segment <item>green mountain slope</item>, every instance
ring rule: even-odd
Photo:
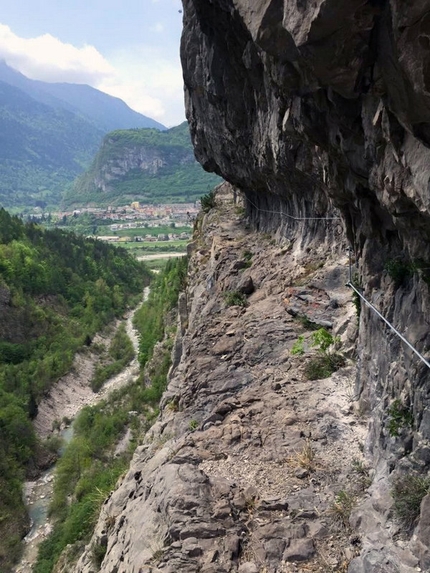
[[[36,101],[20,90],[0,81],[0,204],[7,208],[21,206],[38,205],[42,206],[58,203],[66,185],[76,177],[90,161],[103,135],[103,131],[97,128],[79,115],[63,109],[55,109],[45,104]]]
[[[128,255],[126,251],[95,240],[90,240],[58,230],[45,230],[31,224],[26,225],[0,208],[0,484],[0,572],[8,571],[20,552],[22,538],[28,526],[22,496],[22,480],[48,456],[46,446],[38,442],[31,421],[37,412],[37,404],[54,382],[71,368],[74,355],[78,350],[90,345],[94,333],[116,317],[120,317],[129,304],[133,303],[149,280],[149,273],[144,265]]]
[[[114,129],[139,128],[146,128],[167,129],[162,124],[133,110],[121,99],[111,96],[87,85],[67,83],[51,83],[30,79],[7,65],[4,61],[0,61],[0,80],[10,85],[18,88],[34,99],[56,109],[63,109],[80,114],[105,133]]]
[[[86,85],[59,83],[52,84],[29,79],[0,61],[0,205],[9,209],[24,210],[29,207],[39,206],[46,209],[57,208],[67,186],[87,168],[98,149],[104,135],[112,129],[142,127],[165,129],[163,125],[132,110],[121,100]]]
[[[66,194],[64,201],[65,206],[100,205],[122,205],[135,201],[146,203],[188,202],[196,200],[221,181],[218,176],[206,173],[195,160],[187,123],[162,132],[152,129],[118,130],[105,136],[101,148],[88,171],[76,181],[71,191]]]

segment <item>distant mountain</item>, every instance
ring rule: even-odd
[[[124,102],[85,85],[69,84],[52,84],[31,80],[0,62],[0,206],[10,209],[17,208],[21,209],[38,205],[44,208],[52,208],[58,205],[68,185],[89,166],[101,143],[103,136],[112,129],[144,126],[165,130],[164,126],[130,109]]]
[[[89,163],[103,136],[103,132],[78,114],[62,109],[57,109],[36,101],[15,87],[0,81],[0,204],[6,207],[54,204],[58,203],[68,182],[72,181]]]
[[[4,61],[0,61],[0,80],[20,89],[37,101],[56,108],[80,113],[96,125],[100,129],[106,133],[117,129],[140,128],[155,128],[161,130],[167,129],[164,125],[133,110],[121,99],[111,96],[87,85],[67,83],[51,83],[30,79],[7,65]]]
[[[117,130],[105,136],[100,149],[88,171],[77,179],[72,189],[65,195],[64,204],[69,207],[73,206],[94,205],[102,206],[113,205],[121,205],[135,201],[146,203],[186,202],[196,200],[221,181],[220,177],[205,172],[195,159],[189,133],[188,124],[185,122],[179,126],[163,131],[151,129]]]

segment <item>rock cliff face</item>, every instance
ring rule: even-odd
[[[162,168],[179,165],[189,165],[194,163],[194,158],[190,149],[173,149],[152,147],[147,144],[138,145],[131,143],[118,145],[118,139],[114,137],[110,138],[106,137],[103,143],[105,148],[101,150],[102,159],[98,163],[94,176],[93,183],[96,189],[103,193],[107,193],[115,189],[115,183],[120,182],[125,179],[129,172],[138,171],[152,176],[156,176]],[[106,155],[111,156],[106,159]]]
[[[329,244],[309,243],[313,252],[308,254],[298,241],[274,241],[271,236],[251,231],[237,213],[241,209],[233,203],[233,193],[217,193],[217,207],[201,220],[192,248],[187,290],[180,300],[178,334],[169,386],[162,400],[160,417],[136,452],[127,476],[104,504],[93,538],[74,571],[78,573],[96,571],[94,555],[104,555],[99,569],[104,573],[142,573],[169,572],[244,573],[342,570],[360,549],[360,538],[352,534],[347,523],[351,505],[362,496],[371,476],[361,457],[367,419],[353,412],[355,364],[351,360],[331,376],[314,382],[304,374],[309,352],[304,357],[292,355],[290,349],[301,334],[310,346],[310,327],[324,325],[340,335],[345,350],[350,352],[356,336],[357,316],[345,283],[348,273],[347,258],[331,254]]]
[[[363,304],[357,325],[350,292],[343,286],[348,279],[346,248],[350,244],[354,254],[354,279],[366,296],[425,356],[429,350],[430,114],[430,4],[423,0],[185,0],[182,51],[187,111],[197,158],[207,170],[220,174],[243,193],[248,228],[234,219],[235,207],[207,216],[193,254],[189,288],[182,302],[181,338],[177,342],[175,365],[160,420],[137,453],[125,481],[106,503],[92,542],[75,571],[91,571],[91,547],[101,545],[107,549],[100,569],[104,573],[176,571],[216,573],[235,571],[242,573],[325,571],[356,573],[407,573],[430,570],[429,536],[430,498],[424,487],[419,518],[406,525],[394,518],[392,485],[419,483],[417,476],[427,476],[430,464],[430,420],[429,369]],[[309,383],[303,373],[303,363],[288,352],[301,330],[296,317],[334,328],[352,361],[327,380]],[[249,306],[227,306],[229,292],[247,293]],[[358,446],[365,435],[364,462]]]
[[[74,187],[65,197],[65,205],[76,205],[90,203],[104,205],[123,205],[127,202],[140,201],[144,203],[161,203],[191,201],[199,199],[208,189],[220,182],[219,177],[205,172],[195,159],[191,142],[188,125],[185,121],[182,125],[163,131],[148,129],[118,130],[106,135],[90,169],[75,181]]]
[[[293,219],[340,216],[357,261],[357,281],[362,285],[366,297],[425,355],[430,345],[429,267],[430,195],[429,187],[430,165],[430,4],[424,1],[260,0],[184,0],[184,28],[182,49],[187,111],[197,158],[209,170],[217,172],[244,191],[248,216],[257,228],[275,231],[282,237],[299,237],[303,244],[311,239],[329,237],[330,221]],[[364,542],[363,556],[350,566],[350,571],[404,571],[407,566],[374,551],[384,544],[382,530],[392,502],[388,492],[396,476],[428,472],[430,457],[429,371],[370,310],[364,307],[361,314],[356,388],[362,408],[372,415],[366,449],[377,472],[374,484],[377,500],[369,501],[365,529],[377,529]],[[430,570],[430,561],[421,538],[411,540],[424,570]],[[398,432],[388,427],[399,404],[404,414]]]

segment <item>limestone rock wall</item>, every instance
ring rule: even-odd
[[[347,499],[363,496],[366,485],[356,468],[363,463],[362,450],[366,419],[353,412],[353,393],[356,366],[351,360],[331,376],[313,382],[304,375],[304,366],[311,353],[304,357],[292,355],[290,349],[301,333],[309,343],[308,323],[323,324],[341,337],[346,350],[355,340],[357,319],[346,280],[348,269],[346,256],[340,259],[326,246],[315,241],[303,249],[299,241],[276,241],[269,235],[252,231],[240,215],[241,207],[233,202],[233,194],[218,191],[216,207],[199,222],[191,249],[187,290],[180,298],[178,330],[168,388],[160,405],[160,416],[135,452],[129,471],[103,505],[94,535],[73,570],[77,573],[199,573],[321,572],[328,565],[337,572],[357,553],[360,543],[332,507],[337,493],[348,490]],[[71,570],[59,565],[56,573]],[[406,568],[402,573],[414,573],[414,568]]]
[[[216,172],[245,192],[248,217],[258,229],[276,231],[280,237],[297,237],[304,244],[311,239],[341,243],[328,222],[302,219],[341,217],[340,225],[354,251],[357,278],[367,298],[425,355],[430,347],[429,267],[430,199],[430,3],[426,0],[184,0],[184,28],[181,51],[184,73],[187,113],[197,158],[207,170]],[[361,311],[356,390],[363,410],[372,415],[366,449],[376,470],[373,500],[368,506],[380,531],[393,503],[388,488],[397,474],[428,473],[430,428],[429,370],[366,307]],[[385,544],[376,534],[365,542],[362,556],[351,565],[351,572],[403,571],[404,565],[388,564],[377,548]],[[401,424],[397,437],[389,431],[390,409],[397,399],[412,416],[413,424]],[[424,571],[430,567],[420,541],[416,547]]]
[[[93,175],[91,183],[95,188],[104,192],[110,192],[113,188],[113,184],[126,176],[129,172],[136,171],[156,176],[160,169],[172,163],[172,159],[173,153],[159,148],[141,145],[129,145],[115,150],[115,140],[110,140],[108,137],[104,140],[100,154],[102,158],[97,163],[94,169]],[[178,164],[193,164],[195,161],[192,154],[188,149],[182,150],[175,150],[174,162]],[[111,146],[114,150],[113,157],[107,159],[103,156],[104,148],[109,149]]]

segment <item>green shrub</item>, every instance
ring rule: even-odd
[[[339,337],[333,337],[325,328],[321,328],[311,334],[312,347],[318,347],[318,350],[326,356],[330,347],[331,346],[340,340]]]
[[[406,262],[400,259],[390,259],[386,261],[386,262],[384,267],[388,274],[393,280],[396,286],[400,286],[413,274],[416,269],[414,264],[410,262]]]
[[[64,443],[64,440],[58,435],[51,435],[43,442],[43,446],[50,452],[54,454],[58,454],[60,451]]]
[[[247,250],[246,249],[243,253],[243,259],[245,263],[245,267],[243,268],[249,268],[252,266],[252,262],[253,254],[251,251]]]
[[[342,355],[336,352],[330,352],[330,347],[339,342],[339,337],[333,337],[325,328],[321,328],[311,334],[309,339],[311,347],[317,347],[319,355],[311,358],[306,362],[304,371],[306,376],[309,380],[315,380],[325,378],[329,376],[345,364],[345,360]],[[294,355],[303,355],[305,352],[305,345],[304,336],[299,336],[297,340],[292,347],[290,352]]]
[[[103,543],[93,543],[91,547],[91,560],[93,564],[93,565],[99,569],[101,565],[106,554],[107,548],[107,547],[106,543],[102,544]]]
[[[231,291],[229,291],[225,293],[224,294],[224,299],[227,306],[239,306],[244,307],[248,306],[248,302],[246,296],[247,295],[245,295],[239,291],[235,290]]]
[[[392,404],[388,410],[389,418],[388,429],[390,436],[395,437],[399,436],[399,431],[404,428],[411,428],[413,424],[413,414],[410,409],[403,405],[399,399],[396,399]]]
[[[412,527],[415,523],[420,513],[420,507],[423,497],[429,493],[430,489],[430,478],[416,475],[405,475],[397,478],[393,483],[391,492],[394,502],[394,512],[398,521],[408,528]]]
[[[304,348],[304,336],[302,335],[301,334],[293,345],[290,352],[294,355],[303,355],[305,351]]]
[[[335,372],[345,364],[345,359],[339,354],[332,354],[330,355],[321,355],[311,359],[306,363],[304,372],[308,380],[314,380],[323,379],[328,377]]]
[[[202,210],[206,213],[207,213],[212,209],[216,207],[216,203],[215,192],[212,190],[207,194],[201,197],[201,204]]]

